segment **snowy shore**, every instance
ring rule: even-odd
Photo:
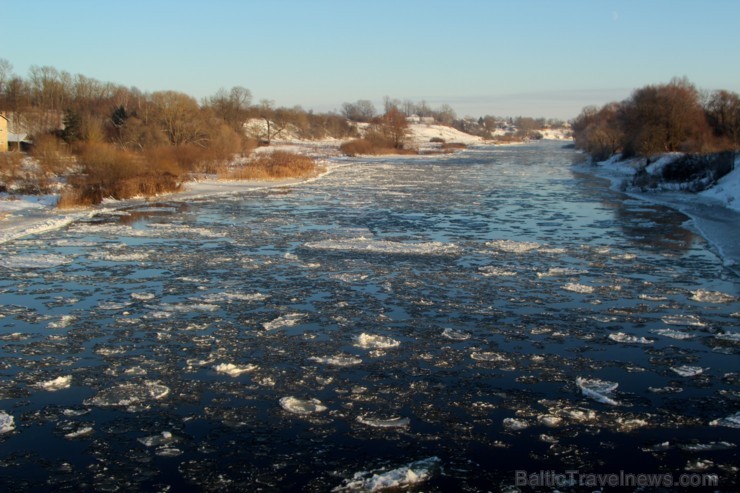
[[[183,191],[150,198],[133,199],[124,201],[107,201],[95,207],[65,210],[60,210],[55,207],[57,200],[57,195],[18,195],[0,194],[0,243],[64,227],[72,222],[93,216],[103,212],[144,203],[166,200],[190,200],[221,195],[232,195],[262,189],[292,186],[317,180],[343,166],[339,147],[342,142],[338,140],[308,141],[287,138],[276,142],[270,147],[259,148],[256,152],[270,152],[279,150],[306,155],[315,158],[324,171],[318,176],[306,179],[289,179],[262,181],[230,181],[211,178],[185,183]],[[432,138],[443,139],[448,142],[457,142],[469,145],[479,145],[485,143],[482,138],[463,133],[452,128],[440,125],[414,124],[411,127],[410,144],[424,153],[433,151],[434,145],[430,143]]]
[[[726,267],[740,275],[740,167],[740,156],[736,156],[734,170],[722,178],[713,187],[698,193],[685,192],[678,190],[665,190],[644,192],[628,189],[623,191],[632,197],[676,209],[690,218],[690,226],[709,242]],[[590,167],[600,176],[611,181],[613,190],[622,190],[625,180],[630,180],[644,163],[644,158],[623,160],[617,155],[605,161],[596,163]],[[647,173],[657,173],[660,168],[678,157],[669,154],[653,162],[647,169]]]

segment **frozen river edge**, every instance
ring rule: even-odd
[[[680,212],[689,218],[688,227],[706,240],[727,269],[740,277],[740,226],[740,212],[725,206],[720,202],[697,193],[673,191],[641,192],[622,190],[622,183],[634,175],[635,170],[628,166],[613,165],[610,161],[607,166],[600,163],[579,165],[579,169],[610,181],[612,190],[642,201],[671,208]]]

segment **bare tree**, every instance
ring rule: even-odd
[[[740,145],[740,96],[736,93],[723,90],[713,92],[705,107],[708,120],[717,137],[728,139],[736,150]]]

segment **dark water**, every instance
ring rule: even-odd
[[[353,162],[315,183],[224,198],[155,204],[98,216],[59,231],[0,245],[0,425],[14,419],[0,438],[0,489],[11,491],[363,491],[393,480],[412,491],[515,491],[516,475],[543,471],[593,473],[712,474],[720,484],[711,490],[737,490],[740,392],[738,279],[683,224],[687,218],[672,210],[639,202],[608,190],[607,183],[573,167],[575,153],[550,142],[531,146],[476,149],[445,158],[378,159]],[[594,491],[600,488],[561,485],[559,491]],[[519,486],[521,491],[553,491],[555,487]]]

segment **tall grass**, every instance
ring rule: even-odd
[[[219,173],[219,178],[229,180],[270,180],[290,178],[304,178],[316,175],[320,170],[313,159],[307,156],[283,151],[275,151],[271,153],[259,154],[241,167]]]

